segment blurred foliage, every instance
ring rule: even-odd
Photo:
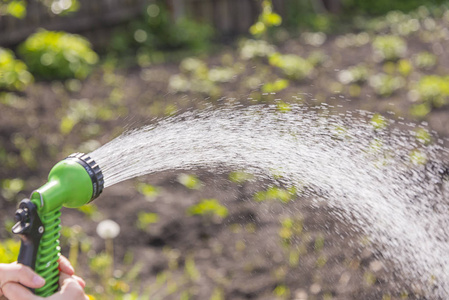
[[[406,54],[407,48],[406,41],[402,38],[397,36],[391,35],[386,35],[384,36],[379,36],[374,39],[373,44],[374,53],[378,58],[380,60],[395,61],[402,57]]]
[[[160,188],[156,186],[149,184],[143,183],[139,183],[137,186],[137,190],[148,199],[153,199],[157,196],[158,196],[160,192]]]
[[[33,76],[29,73],[26,65],[20,60],[16,59],[12,51],[0,47],[0,90],[4,89],[12,91],[20,91],[25,89],[27,85],[33,81]]]
[[[278,200],[282,202],[287,203],[293,200],[296,195],[297,191],[296,188],[293,187],[286,189],[275,186],[273,186],[264,191],[260,191],[255,193],[254,196],[254,200],[258,202],[260,202],[270,200]]]
[[[341,97],[361,95],[374,95],[371,100],[366,97],[357,100],[371,101],[397,94],[402,98],[409,98],[412,116],[423,118],[433,110],[449,103],[449,79],[443,57],[430,52],[445,38],[449,15],[446,11],[444,19],[432,19],[439,13],[421,6],[417,11],[407,14],[395,11],[373,21],[365,22],[357,29],[361,32],[332,36],[323,33],[335,29],[335,16],[321,13],[299,20],[310,24],[309,31],[299,34],[300,48],[295,54],[280,53],[278,49],[293,49],[286,47],[276,47],[261,38],[270,31],[257,31],[256,23],[252,28],[257,38],[241,42],[239,53],[230,52],[218,65],[216,57],[211,59],[192,57],[182,60],[178,74],[169,77],[169,89],[175,92],[200,93],[206,97],[218,97],[228,90],[228,83],[238,83],[230,87],[243,88],[245,92],[237,91],[240,95],[247,93],[247,84],[257,91],[251,95],[253,101],[265,101],[261,93],[293,93],[295,101],[302,101],[300,95],[308,92],[309,83],[303,83],[301,79],[314,78],[314,85],[323,90],[320,101],[333,93],[342,93]],[[76,125],[84,121],[82,135],[89,133],[91,139],[80,144],[94,150],[99,144],[94,139],[103,131],[103,122],[113,121],[127,103],[123,88],[129,81],[116,70],[117,64],[123,57],[108,56],[102,67],[100,90],[105,90],[105,97],[99,96],[97,103],[91,99],[72,99],[67,95],[81,91],[84,83],[77,79],[52,84],[51,91],[61,97],[62,106],[57,125],[61,136],[72,137],[77,135]],[[114,52],[131,54],[136,49],[138,64],[152,71],[151,63],[164,61],[165,50],[193,49],[198,50],[207,48],[210,36],[206,31],[197,33],[208,39],[193,41],[184,38],[195,33],[195,25],[187,23],[171,24],[163,4],[159,2],[146,7],[144,19],[129,24],[114,36]],[[142,263],[133,261],[133,253],[127,253],[122,261],[116,261],[116,268],[110,276],[114,262],[112,254],[95,251],[91,240],[79,235],[72,229],[62,229],[62,247],[70,247],[71,258],[80,249],[89,259],[90,265],[85,268],[89,274],[88,290],[94,293],[97,299],[149,299],[151,294],[141,291],[129,293],[132,284],[140,287]],[[198,280],[203,269],[195,265],[194,256],[187,256],[184,262],[185,278],[177,279],[172,271],[182,263],[183,257],[172,250],[166,250],[170,267],[158,273],[156,283],[150,287],[155,294],[170,297],[179,292],[182,299],[193,299],[195,294],[183,283]],[[301,255],[307,252],[306,243],[319,253],[325,245],[324,237],[316,234],[309,242],[303,229],[303,219],[286,218],[281,221],[278,234],[286,254],[284,262],[297,267],[302,261]],[[29,157],[38,149],[32,139],[17,134],[10,139],[15,151],[0,149],[0,160],[9,171],[22,162],[31,168],[33,162]],[[221,219],[228,215],[229,211],[215,199],[206,199],[188,209],[186,213]],[[276,200],[287,203],[295,198],[296,190],[271,187],[254,194],[254,201]],[[6,179],[1,182],[1,197],[11,201],[29,182],[21,179]],[[147,212],[139,212],[135,226],[144,230],[159,220],[159,215]],[[26,106],[28,98],[20,97],[21,93],[10,93],[1,104],[13,109]],[[0,243],[0,259],[17,260],[18,243],[7,246],[7,240]],[[178,181],[189,189],[198,189],[203,184],[195,175],[179,175]],[[161,190],[157,187],[143,183],[137,185],[137,190],[149,199],[158,195]],[[272,289],[277,297],[289,297],[289,285],[280,280]],[[377,132],[388,126],[386,119],[379,114],[374,114],[370,122]],[[410,163],[421,165],[428,160],[418,148],[409,153]],[[228,175],[232,182],[242,184],[253,179],[245,172],[234,172]],[[425,145],[433,139],[428,131],[423,128],[416,130],[416,140]],[[345,61],[339,56],[346,56],[345,50],[355,49],[366,52],[361,60],[356,56]],[[8,61],[8,68],[15,70],[19,62],[9,51],[9,55],[0,55],[0,61]],[[225,283],[214,289],[212,299],[222,299],[226,297],[227,288]],[[261,16],[257,22],[276,25],[280,20],[263,9],[268,17]],[[83,206],[82,212],[92,219],[98,212],[95,206]],[[378,4],[355,0],[344,2],[346,9],[355,3],[366,6]],[[329,260],[323,255],[316,258],[315,267],[322,268]],[[45,49],[36,56],[40,63],[49,61]],[[276,101],[277,108],[281,111],[289,110],[289,103]],[[242,251],[250,245],[239,239],[236,243],[236,249]],[[58,141],[54,147],[58,153],[61,139],[52,137],[41,143]],[[375,150],[382,148],[382,140],[373,140],[370,146]],[[344,126],[337,129],[338,138],[345,138],[346,132]],[[135,267],[128,271],[125,266],[133,263]],[[27,116],[27,124],[34,124]],[[375,52],[379,60],[372,59]],[[396,101],[394,96],[386,101]],[[308,0],[297,3],[312,3]],[[182,36],[175,36],[178,31]],[[337,72],[326,72],[333,69]]]
[[[138,228],[142,230],[146,230],[149,226],[149,225],[157,223],[159,220],[159,215],[156,213],[139,212],[137,218],[138,216],[136,224],[137,228]]]
[[[260,58],[267,57],[276,52],[275,47],[264,40],[255,40],[249,39],[244,41],[243,41],[240,46],[240,57],[245,60],[249,60],[255,58]]]
[[[221,218],[225,218],[228,214],[228,209],[224,206],[220,204],[218,200],[214,199],[204,199],[199,202],[199,203],[189,207],[188,212],[191,216],[192,215],[213,216]]]
[[[349,84],[351,83],[362,84],[367,81],[369,73],[369,69],[364,63],[353,66],[345,70],[343,70],[338,73],[338,77],[339,81],[343,84]]]
[[[425,51],[419,53],[414,56],[414,62],[417,67],[424,70],[429,70],[431,69],[436,65],[437,61],[437,56],[432,53]]]
[[[234,171],[229,174],[229,180],[233,182],[238,184],[242,184],[253,179],[254,179],[254,175],[244,171]]]
[[[293,219],[293,218],[288,217],[281,220],[281,227],[278,233],[280,238],[282,239],[282,241],[283,245],[287,247],[292,245],[294,239],[302,234],[304,229],[303,225],[303,221],[302,218]]]
[[[11,263],[17,261],[17,258],[19,253],[20,245],[20,241],[11,239],[7,239],[0,242],[0,263]]]
[[[303,58],[297,55],[289,54],[284,55],[279,53],[275,53],[269,57],[269,61],[270,65],[280,68],[287,77],[294,80],[301,80],[311,77],[314,67],[310,62]]]
[[[30,36],[19,48],[19,52],[28,66],[31,72],[36,76],[46,79],[59,79],[74,78],[83,79],[87,77],[98,60],[98,55],[92,50],[89,42],[84,38],[80,36],[61,32],[56,32],[41,30]]]
[[[210,25],[198,23],[187,17],[173,21],[166,6],[165,1],[157,1],[148,5],[142,17],[129,23],[127,28],[118,29],[114,34],[111,43],[112,51],[121,54],[132,54],[139,48],[139,56],[142,61],[146,55],[148,61],[157,60],[152,52],[156,49],[169,50],[190,50],[194,52],[200,52],[208,49],[210,45],[210,41],[214,33],[214,31]]]
[[[401,77],[389,75],[389,74],[380,73],[370,77],[369,82],[370,85],[374,90],[376,94],[382,97],[386,97],[390,96],[405,85],[405,80]]]
[[[47,7],[50,12],[56,15],[65,15],[78,11],[80,8],[80,4],[78,0],[39,0],[43,5]]]
[[[249,31],[254,37],[259,38],[263,37],[266,39],[268,34],[269,29],[273,27],[280,26],[282,22],[281,16],[274,12],[273,13],[272,0],[262,0],[262,11],[259,16],[257,22],[250,27]]]
[[[0,3],[0,16],[4,15],[8,15],[21,19],[25,17],[26,13],[26,1],[24,0],[1,0]]]
[[[449,76],[428,75],[421,78],[417,86],[417,91],[419,96],[419,100],[429,104],[435,107],[440,107],[449,103]]]
[[[267,93],[274,93],[279,92],[285,89],[289,86],[289,81],[285,79],[277,79],[276,81],[272,82],[265,83],[262,88],[262,92]]]
[[[367,1],[365,0],[343,0],[344,10],[348,13],[357,14],[361,13],[369,15],[379,15],[384,14],[390,11],[397,10],[406,12],[411,11],[416,9],[424,4],[424,2],[420,0],[393,0],[395,1],[387,0]],[[428,5],[438,5],[449,2],[446,0],[427,0],[426,3]]]
[[[180,183],[189,189],[198,189],[202,186],[202,182],[201,181],[197,176],[189,174],[179,174],[178,178],[178,182]]]
[[[78,0],[37,0],[46,7],[47,7],[50,12],[55,15],[65,15],[79,10],[80,4]],[[0,0],[0,16],[5,15],[9,15],[21,19],[25,17],[27,12],[27,1],[23,0]]]
[[[5,179],[1,181],[1,196],[8,200],[13,200],[16,195],[25,188],[25,181],[21,179],[17,178],[13,178],[15,179]]]

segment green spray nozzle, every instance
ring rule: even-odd
[[[20,234],[22,241],[18,262],[27,265],[32,268],[47,281],[45,286],[34,291],[38,296],[48,297],[57,291],[59,278],[58,263],[60,252],[59,242],[60,230],[60,210],[63,206],[71,208],[80,207],[92,201],[100,195],[104,186],[103,175],[100,168],[90,156],[82,153],[74,153],[58,163],[52,168],[49,174],[47,183],[33,192],[30,198],[22,200],[15,216],[17,223],[13,228],[13,233]]]
[[[69,156],[65,159],[57,163],[51,170],[49,174],[47,183],[32,193],[31,199],[34,204],[38,206],[40,213],[46,213],[58,209],[63,206],[71,208],[75,208],[83,206],[99,196],[102,192],[104,183],[102,173],[100,168],[90,156],[82,153],[76,153]]]

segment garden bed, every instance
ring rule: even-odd
[[[276,197],[260,203],[254,200],[254,195],[267,187],[268,182],[228,180],[231,170],[223,170],[223,174],[213,174],[206,170],[186,170],[146,176],[121,183],[106,189],[101,197],[82,211],[64,209],[62,219],[65,228],[62,239],[63,255],[78,254],[77,272],[86,279],[88,292],[100,299],[138,299],[136,295],[143,295],[143,299],[359,299],[424,299],[419,290],[408,285],[391,268],[387,272],[381,253],[352,227],[334,217],[333,211],[324,204],[299,196],[285,203]],[[141,66],[117,70],[114,61],[106,60],[84,81],[75,80],[38,82],[30,86],[22,93],[4,95],[1,101],[0,137],[1,219],[5,221],[0,234],[2,240],[11,237],[7,230],[11,223],[17,203],[34,189],[42,185],[51,167],[73,151],[90,152],[128,129],[152,123],[158,118],[211,105],[236,104],[275,104],[281,109],[288,109],[289,102],[313,106],[326,102],[333,112],[361,109],[379,113],[400,123],[424,122],[444,139],[449,136],[449,105],[436,103],[434,98],[425,98],[418,89],[422,78],[432,74],[442,78],[449,73],[449,57],[443,50],[449,48],[448,13],[443,17],[432,19],[430,15],[420,18],[420,28],[402,37],[407,46],[406,51],[389,60],[379,59],[373,46],[376,36],[400,25],[385,20],[384,28],[348,35],[332,36],[316,33],[284,40],[275,48],[249,57],[244,55],[237,45],[222,48],[218,53],[177,63],[146,64],[154,58],[151,53],[141,59]],[[113,219],[121,225],[121,233],[114,241],[114,257],[112,261],[105,254],[105,242],[96,235],[95,226],[103,219]],[[229,211],[226,216],[189,215],[189,208],[204,199],[215,199]],[[275,63],[268,58],[268,52],[288,53],[308,60],[293,59],[294,63],[307,64],[305,76],[290,73],[282,65],[282,56]],[[180,182],[179,173],[190,173],[202,183],[192,186]],[[418,57],[424,51],[432,54],[427,65],[420,65]],[[263,49],[260,39],[252,51]],[[356,70],[350,68],[361,64],[363,68]]]

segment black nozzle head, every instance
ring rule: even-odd
[[[66,160],[71,160],[75,161],[84,167],[84,168],[89,175],[92,181],[93,191],[92,197],[90,201],[96,199],[102,192],[104,188],[104,178],[101,170],[99,165],[87,154],[81,153],[73,153],[66,158]]]

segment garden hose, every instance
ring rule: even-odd
[[[100,195],[104,187],[103,175],[101,169],[90,156],[82,153],[74,153],[56,164],[51,170],[48,177],[48,182],[37,190],[33,191],[29,199],[22,200],[14,218],[17,222],[12,229],[13,233],[20,235],[22,241],[18,258],[18,262],[30,267],[46,280],[45,286],[34,290],[35,294],[44,297],[50,296],[57,291],[59,276],[58,261],[60,254],[59,238],[60,234],[60,211],[62,207],[77,208],[89,203]]]

